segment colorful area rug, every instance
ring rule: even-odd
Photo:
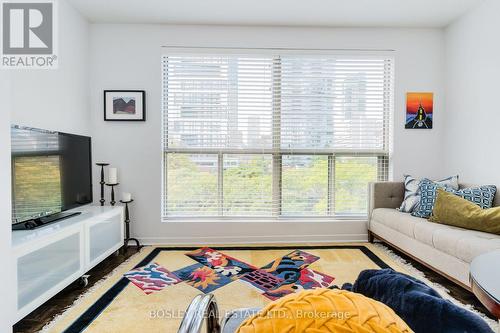
[[[50,332],[142,332],[177,332],[183,313],[193,298],[199,293],[214,293],[221,313],[243,307],[262,307],[273,300],[301,290],[332,286],[354,281],[362,270],[371,269],[392,268],[407,274],[411,273],[379,248],[370,244],[347,245],[283,247],[213,247],[189,248],[148,247],[119,267],[101,283],[96,286],[49,326],[44,330]]]

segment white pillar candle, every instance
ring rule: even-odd
[[[118,183],[117,178],[117,169],[115,168],[109,168],[108,175],[108,184],[116,184]]]
[[[122,193],[122,201],[126,202],[131,201],[132,198],[131,193],[127,193],[126,192]]]

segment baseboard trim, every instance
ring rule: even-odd
[[[363,234],[345,234],[323,235],[275,235],[271,236],[267,235],[257,236],[235,236],[195,237],[137,237],[142,244],[147,245],[194,245],[221,244],[272,244],[295,243],[299,244],[312,243],[346,243],[351,242],[355,243],[362,242],[367,242],[368,238],[367,233]]]

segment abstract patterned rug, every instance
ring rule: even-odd
[[[262,307],[273,300],[298,291],[352,282],[356,279],[360,271],[367,269],[391,268],[408,274],[404,268],[378,248],[370,244],[346,244],[344,245],[281,247],[211,247],[189,248],[148,247],[117,268],[112,274],[92,289],[44,330],[50,332],[176,332],[181,321],[183,313],[193,298],[200,293],[213,293],[217,299],[221,313],[243,307]]]

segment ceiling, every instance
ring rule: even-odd
[[[175,24],[241,25],[284,26],[362,27],[444,27],[473,7],[478,5],[484,0],[68,0],[92,23],[140,23]]]

